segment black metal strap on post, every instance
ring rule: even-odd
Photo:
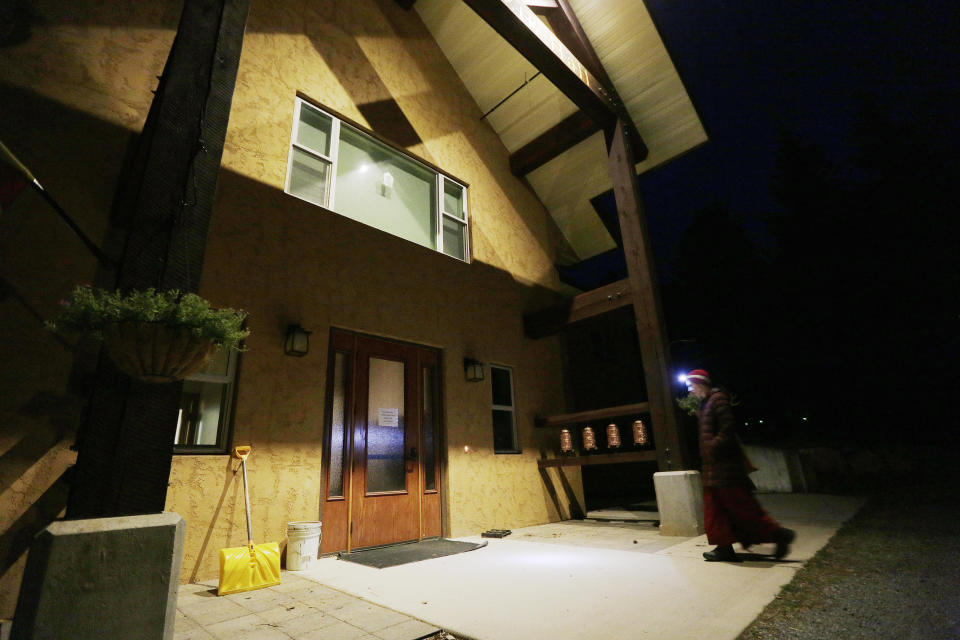
[[[41,184],[28,168],[0,141],[0,158],[4,158],[30,181],[31,185],[57,213],[61,219],[92,253],[105,268],[112,270],[116,268],[116,262],[110,259],[83,231]]]

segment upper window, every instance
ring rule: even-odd
[[[174,453],[227,453],[227,434],[231,416],[237,352],[219,348],[211,357],[206,368],[184,379],[174,443]]]
[[[340,119],[297,97],[285,192],[405,239],[465,261],[469,260],[466,186],[410,157]]]
[[[520,449],[517,440],[515,414],[514,392],[512,370],[506,367],[490,365],[492,393],[492,408],[494,453],[519,453]]]

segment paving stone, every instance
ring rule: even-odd
[[[297,600],[325,612],[331,612],[349,605],[356,603],[360,600],[352,596],[333,590],[328,590],[325,592],[314,593],[304,596],[297,596]]]
[[[212,635],[201,627],[198,626],[187,631],[180,632],[175,630],[173,640],[216,640],[216,637]]]
[[[257,615],[265,621],[272,624],[282,624],[301,617],[322,612],[315,608],[300,602],[292,602],[257,612]]]
[[[189,603],[178,607],[179,611],[189,618],[203,626],[218,623],[223,621],[241,617],[250,613],[239,605],[224,598],[211,598]]]
[[[259,590],[240,593],[232,595],[227,597],[247,610],[251,612],[260,612],[290,603],[295,603],[296,601],[288,595],[267,589],[259,589]]]
[[[318,611],[307,615],[288,620],[277,623],[277,628],[283,632],[294,638],[299,638],[305,635],[310,634],[319,629],[322,629],[341,622],[335,618]]]
[[[369,632],[376,631],[411,619],[410,617],[392,610],[370,603],[360,600],[329,613],[331,615],[343,621]]]
[[[244,616],[214,624],[205,627],[206,631],[221,640],[288,640],[289,636],[281,631],[276,627],[266,622],[253,613]]]
[[[376,637],[371,636],[364,630],[341,621],[337,621],[336,623],[301,635],[295,636],[296,640],[358,640],[362,638]]]
[[[440,628],[415,619],[409,619],[405,621],[374,632],[373,635],[380,640],[409,640],[420,639],[438,632]]]
[[[183,613],[178,610],[175,616],[175,632],[185,632],[200,627],[198,623],[187,617]]]

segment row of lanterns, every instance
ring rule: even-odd
[[[650,443],[646,427],[642,420],[636,420],[633,424],[633,446],[644,446]],[[611,449],[618,449],[622,445],[619,428],[614,422],[606,426],[607,447]],[[583,428],[582,438],[584,451],[597,451],[598,447],[596,436],[592,427],[587,426]],[[569,429],[562,429],[560,435],[560,448],[562,454],[574,454],[573,439]]]

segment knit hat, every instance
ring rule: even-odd
[[[689,372],[686,376],[686,380],[688,384],[697,383],[707,386],[713,385],[709,374],[706,370],[700,369],[696,369]]]

